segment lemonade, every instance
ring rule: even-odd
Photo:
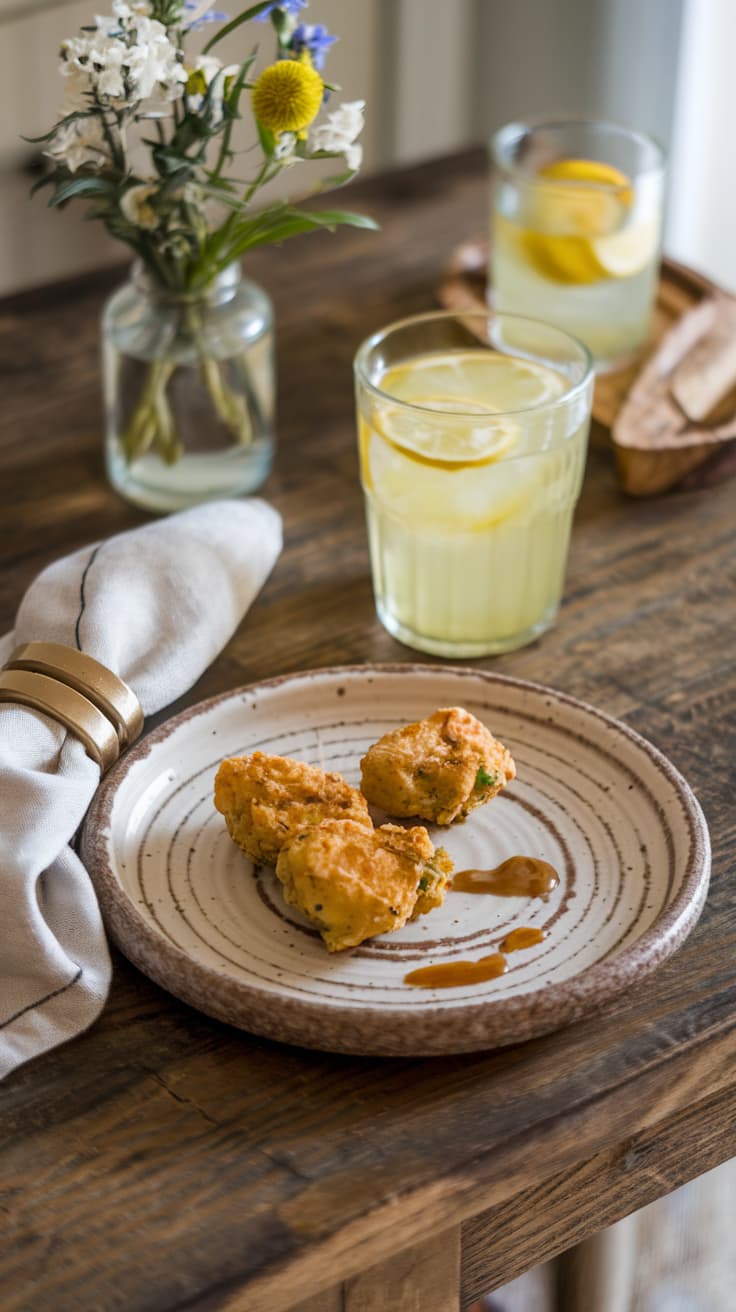
[[[474,656],[508,650],[529,641],[552,623],[561,596],[572,515],[583,475],[590,406],[590,381],[579,363],[582,386],[561,370],[536,360],[477,346],[434,349],[374,370],[371,387],[362,387],[358,366],[358,416],[360,456],[377,611],[390,633],[412,646],[441,655]]]
[[[604,124],[574,122],[536,127],[514,124],[502,130],[493,141],[497,171],[492,220],[491,296],[496,309],[534,316],[561,326],[587,343],[599,369],[615,367],[636,354],[646,342],[658,274],[661,233],[663,176],[660,151],[650,139]]]

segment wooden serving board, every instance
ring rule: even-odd
[[[724,294],[710,279],[666,257],[662,262],[660,279],[652,322],[651,338],[648,347],[635,361],[618,371],[596,378],[593,405],[595,423],[590,440],[612,445],[611,429],[635,381],[666,335],[686,313],[710,297]],[[706,482],[734,469],[734,442],[714,452],[713,446],[693,448],[684,460],[682,450],[672,456],[666,451],[650,453],[660,465],[660,477],[650,485],[638,487],[627,466],[619,459],[619,470],[625,490],[636,493],[662,490],[687,476],[689,485]],[[457,248],[439,283],[437,294],[440,304],[449,309],[486,309],[488,244],[480,239],[465,243]],[[708,470],[700,468],[707,462]]]

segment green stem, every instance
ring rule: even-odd
[[[126,429],[120,439],[126,462],[131,463],[151,449],[157,450],[166,459],[164,452],[171,452],[180,446],[176,437],[171,411],[166,396],[166,388],[176,365],[168,361],[153,361],[139,401]],[[168,459],[166,463],[172,463],[172,459]]]
[[[196,307],[191,305],[187,312],[187,325],[198,351],[203,378],[216,414],[229,430],[240,445],[249,445],[253,439],[253,427],[248,407],[243,397],[229,388],[223,376],[219,362],[208,353],[203,340]]]
[[[183,454],[183,445],[177,432],[175,419],[168,397],[168,386],[177,366],[174,361],[154,360],[151,364],[138,402],[120,441],[127,462],[131,463],[149,451],[155,452],[168,466],[177,462]],[[197,351],[202,377],[216,415],[240,446],[250,445],[254,437],[253,415],[259,416],[259,407],[256,393],[250,377],[246,351],[233,361],[241,378],[245,395],[231,388],[223,375],[221,364],[208,353],[197,306],[192,304],[185,309],[185,324]]]

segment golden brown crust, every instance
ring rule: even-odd
[[[441,849],[436,852],[424,827],[407,829],[389,824],[373,830],[351,820],[328,819],[294,836],[280,853],[275,871],[282,884],[285,900],[299,909],[317,926],[330,952],[356,946],[368,938],[400,928],[411,919],[441,903],[452,863]]]
[[[355,821],[360,825],[372,827],[365,799],[338,774],[283,757],[255,752],[249,756],[224,760],[217,771],[214,798],[216,808],[224,815],[231,838],[255,862],[275,864],[282,846],[298,832],[329,817]]]
[[[494,797],[516,773],[512,756],[479,720],[463,708],[439,708],[424,719],[388,733],[369,749],[361,763],[362,773],[361,789],[367,800],[395,817],[419,817],[444,826],[465,818],[471,810]]]

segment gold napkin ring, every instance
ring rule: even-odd
[[[104,665],[91,656],[71,647],[55,643],[35,641],[21,645],[14,650],[5,668],[30,671],[55,678],[80,693],[97,707],[114,724],[122,750],[130,745],[140,736],[144,721],[142,709],[135,694],[127,684]]]
[[[112,724],[90,700],[70,686],[44,674],[18,669],[6,669],[0,671],[0,702],[13,702],[47,714],[68,729],[81,740],[88,753],[100,766],[103,773],[117,760],[120,752],[119,738]]]

